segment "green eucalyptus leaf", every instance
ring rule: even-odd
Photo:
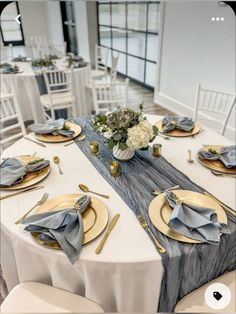
[[[119,149],[123,150],[123,151],[127,149],[128,147],[126,143],[121,143],[123,142],[119,143]]]
[[[118,133],[113,136],[113,137],[115,141],[119,142],[122,138],[122,134]]]
[[[113,149],[116,144],[117,143],[112,140],[111,139],[108,143],[108,147],[109,149]]]
[[[142,148],[139,150],[143,151],[147,151],[149,149],[148,145],[147,147]]]
[[[153,131],[155,135],[158,135],[158,130],[159,132],[158,128],[154,125],[153,126]]]

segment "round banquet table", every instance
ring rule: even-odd
[[[163,268],[160,254],[156,250],[145,231],[140,226],[134,214],[116,192],[98,172],[75,144],[65,147],[63,143],[55,144],[46,144],[46,149],[22,139],[3,152],[2,158],[10,157],[37,152],[38,155],[51,160],[56,153],[61,159],[64,175],[59,175],[57,166],[51,163],[51,173],[42,183],[43,189],[17,196],[1,201],[1,262],[4,278],[10,291],[18,282],[35,281],[55,286],[89,298],[102,305],[106,312],[156,312],[163,273]],[[14,222],[39,200],[44,192],[48,192],[51,198],[62,194],[79,193],[78,183],[85,183],[94,190],[109,195],[110,199],[101,201],[107,206],[110,218],[119,212],[121,216],[99,256],[95,254],[95,249],[102,237],[100,237],[84,247],[78,260],[72,266],[62,251],[49,249],[41,246],[33,240],[30,234],[24,231],[22,225],[15,225]],[[163,144],[163,156],[186,175],[230,206],[234,208],[235,200],[234,186],[232,177],[216,177],[211,172],[196,161],[192,164],[187,162],[187,150],[191,149],[194,157],[202,144],[218,144],[229,145],[233,143],[210,130],[206,129],[194,138],[172,138],[168,141],[158,136],[155,141]],[[149,121],[153,123],[162,118],[157,116],[148,116]],[[32,133],[29,137],[34,138]]]
[[[16,95],[18,100],[24,121],[33,120],[37,123],[44,122],[44,118],[42,108],[40,101],[40,91],[37,83],[36,76],[38,79],[38,81],[43,79],[41,71],[33,71],[31,64],[28,62],[8,62],[12,64],[17,64],[20,69],[23,73],[13,74],[1,74],[1,85],[2,94],[6,94],[11,92],[12,88]],[[73,70],[73,81],[72,91],[75,98],[75,103],[76,115],[83,115],[90,114],[92,110],[92,106],[89,100],[89,92],[86,86],[91,80],[91,69],[89,64],[85,67],[79,68]],[[63,64],[63,60],[59,59],[54,61],[57,69],[64,69]]]

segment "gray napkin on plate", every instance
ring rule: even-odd
[[[163,118],[162,123],[163,129],[163,133],[166,133],[171,131],[175,129],[177,129],[190,132],[195,127],[195,123],[191,118],[187,117],[179,117],[171,115],[167,115]]]
[[[236,145],[231,145],[233,146],[228,146],[222,147],[218,153],[213,149],[203,150],[199,151],[198,156],[201,158],[211,160],[221,160],[226,167],[229,168],[236,167]]]
[[[169,205],[173,210],[168,224],[170,228],[181,234],[193,239],[208,243],[217,245],[220,241],[220,233],[229,233],[227,226],[218,222],[216,213],[213,209],[194,205],[183,202],[179,202],[179,200],[176,195],[172,192],[166,192],[166,199]]]
[[[22,181],[24,176],[29,172],[34,172],[42,169],[46,167],[51,163],[47,160],[42,159],[34,161],[31,162],[26,165],[21,162],[17,159],[13,158],[6,158],[0,165],[0,187],[8,187],[13,185]]]
[[[56,120],[52,120],[52,119],[47,121],[46,124],[33,124],[29,126],[29,129],[33,132],[37,134],[51,134],[56,135],[60,134],[64,136],[71,137],[73,137],[74,133],[74,131],[70,129],[65,127],[65,120],[61,118],[61,119]]]
[[[65,253],[72,264],[77,260],[79,255],[82,248],[83,238],[83,223],[81,214],[86,210],[90,203],[91,199],[87,194],[78,199],[75,205],[78,205],[79,209],[72,208],[68,208],[63,210],[53,211],[40,214],[33,215],[26,218],[21,223],[27,225],[24,230],[31,232],[35,232],[40,233],[39,239],[48,242],[58,242],[61,248]]]

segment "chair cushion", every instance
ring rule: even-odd
[[[78,295],[68,292],[64,290],[49,286],[44,284],[32,282],[26,282],[18,285],[11,291],[1,306],[1,313],[37,313],[53,313],[71,312],[82,313],[102,313],[104,312],[101,306],[92,301]]]
[[[91,73],[92,78],[94,79],[98,79],[106,75],[108,73],[106,71],[100,70],[92,70]]]
[[[235,292],[236,280],[236,271],[231,271],[221,276],[206,284],[187,295],[182,299],[178,302],[175,308],[175,312],[181,312],[192,313],[196,312],[201,313],[218,313],[216,312],[223,313],[221,312],[231,313],[235,312],[235,297],[236,290]],[[223,309],[219,310],[213,309],[208,306],[205,300],[204,294],[205,294],[206,289],[214,283],[221,283],[225,285],[230,289],[231,293],[231,301],[229,305]]]
[[[62,105],[66,104],[70,104],[74,101],[74,97],[68,92],[63,92],[59,93],[54,93],[52,97],[52,105],[51,102],[50,95],[48,94],[41,95],[40,97],[42,104],[47,106],[50,107],[51,105],[54,106]]]

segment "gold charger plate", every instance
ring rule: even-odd
[[[160,133],[164,134],[168,136],[177,137],[187,137],[195,135],[200,132],[201,128],[200,124],[197,122],[196,121],[195,126],[193,130],[188,132],[189,131],[185,131],[177,129],[171,130],[173,131],[163,133],[162,120],[161,120],[157,122],[156,122],[155,126],[156,125]]]
[[[74,133],[73,137],[69,137],[61,135],[43,134],[45,135],[39,134],[35,134],[35,136],[37,139],[37,140],[45,142],[54,143],[70,141],[71,140],[78,136],[81,132],[81,127],[77,124],[67,121],[65,123],[67,127],[68,127],[74,131]]]
[[[202,242],[195,240],[178,233],[170,228],[168,224],[172,211],[171,207],[167,203],[164,192],[158,196],[150,203],[148,211],[150,219],[156,228],[161,232],[167,236],[178,241],[189,243],[202,243]],[[203,194],[196,192],[185,190],[174,190],[173,192],[182,200],[191,204],[198,205],[196,206],[206,207],[214,209],[217,215],[219,223],[227,224],[227,217],[224,210],[222,208],[216,201],[209,197]]]
[[[83,245],[87,244],[99,236],[103,231],[106,227],[108,222],[109,217],[108,215],[108,211],[105,205],[98,199],[94,197],[91,197],[91,203],[89,208],[82,214],[84,226],[84,232]],[[66,208],[73,207],[76,201],[80,197],[84,194],[65,194],[67,195],[62,195],[49,200],[38,208],[35,212],[37,214],[49,211],[58,210],[62,210]],[[58,243],[52,243],[41,241],[39,238],[39,234],[32,232],[31,234],[38,243],[49,248],[56,249],[61,249]]]
[[[44,179],[49,175],[51,168],[50,170],[50,165],[40,170],[33,172],[27,173],[24,177],[22,181],[9,187],[1,187],[0,189],[2,190],[6,190],[10,191],[13,190],[17,190],[29,187],[38,183]],[[32,161],[43,158],[35,155],[21,155],[23,156],[13,157],[25,164],[30,163],[28,162]]]
[[[227,168],[223,163],[222,161],[218,160],[210,160],[204,159],[198,156],[197,157],[199,162],[204,166],[212,170],[223,173],[228,174],[236,174],[236,167],[231,168]],[[222,145],[204,145],[202,149],[201,150],[203,149],[207,151],[210,147],[218,152],[219,152],[222,147]]]

